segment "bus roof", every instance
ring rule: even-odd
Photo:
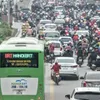
[[[1,46],[0,44],[0,51],[5,51],[3,52],[8,51],[17,51],[15,50],[21,51],[19,50],[25,51],[30,50],[35,51],[39,51],[43,52],[44,50],[44,45],[42,44],[33,44],[35,45],[29,44],[14,44],[10,45],[6,44],[2,44]]]
[[[39,40],[35,38],[31,37],[20,38],[18,37],[13,37],[2,43],[3,44],[38,44],[39,42]]]

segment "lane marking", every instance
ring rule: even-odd
[[[50,78],[50,100],[54,100],[54,83]]]

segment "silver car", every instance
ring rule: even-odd
[[[85,73],[84,77],[79,77],[84,80],[81,82],[81,86],[84,87],[100,87],[100,71],[89,71]]]
[[[87,87],[83,88],[85,87],[76,87],[73,91],[71,95],[69,94],[68,94],[64,96],[68,99],[67,100],[69,99],[70,100],[100,100],[100,88]]]

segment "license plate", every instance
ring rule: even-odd
[[[59,75],[56,75],[56,77],[59,77]]]

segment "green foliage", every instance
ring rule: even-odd
[[[1,22],[0,25],[0,41],[2,41],[8,37],[10,37],[12,35],[12,31],[10,27],[7,23],[3,22]]]

